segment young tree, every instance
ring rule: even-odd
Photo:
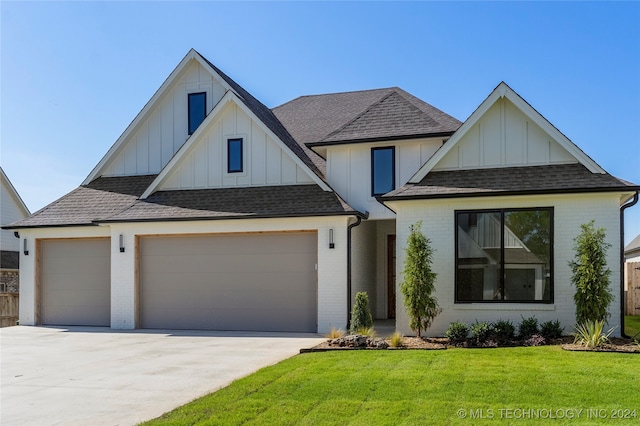
[[[611,271],[607,266],[606,258],[607,250],[612,246],[605,241],[606,237],[604,228],[594,229],[594,220],[581,226],[582,231],[574,240],[575,259],[569,263],[572,270],[572,282],[576,288],[574,299],[576,306],[576,320],[579,325],[587,321],[605,321],[610,315],[608,308],[613,298],[609,288]]]
[[[410,326],[420,338],[422,330],[427,330],[441,310],[438,306],[437,300],[433,295],[435,282],[437,275],[431,268],[433,251],[430,241],[421,232],[422,221],[410,226],[410,233],[405,253],[406,257],[404,263],[404,279],[400,285],[400,289],[404,297],[404,303],[410,318]]]
[[[356,292],[355,303],[351,313],[350,330],[352,334],[357,333],[358,330],[371,328],[373,325],[373,321],[369,306],[368,294],[365,292]]]

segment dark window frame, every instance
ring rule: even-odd
[[[244,142],[242,137],[237,138],[231,138],[227,139],[227,173],[244,173]],[[231,158],[232,154],[231,145],[235,142],[239,142],[239,168],[235,169],[232,169],[232,160]]]
[[[392,190],[396,189],[396,179],[395,150],[395,146],[387,146],[383,147],[377,147],[371,148],[371,194],[373,197],[382,195],[390,191],[383,192],[377,193],[375,190],[375,166],[374,168],[375,161],[374,159],[376,151],[391,150],[391,163]]]
[[[198,127],[206,117],[206,106],[207,102],[206,97],[206,92],[195,92],[188,94],[188,135],[193,134]],[[192,106],[191,98],[198,96],[203,96],[203,118],[198,124],[194,126],[195,123],[192,123],[192,116],[191,112]]]
[[[555,277],[554,254],[554,207],[527,207],[524,208],[473,209],[459,210],[454,210],[454,225],[455,229],[454,236],[454,255],[455,259],[454,282],[454,304],[488,303],[501,304],[553,304],[555,296],[554,275]],[[549,231],[550,237],[549,246],[549,300],[504,300],[505,289],[505,260],[504,233],[505,213],[518,211],[547,211],[549,214]],[[501,231],[500,240],[500,286],[502,297],[500,300],[458,300],[458,282],[459,260],[458,252],[459,246],[459,214],[479,214],[483,213],[500,213],[500,227]]]

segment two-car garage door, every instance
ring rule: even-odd
[[[265,233],[186,236],[141,237],[139,245],[140,261],[140,326],[144,328],[315,332],[317,328],[317,234],[313,232],[294,233]]]

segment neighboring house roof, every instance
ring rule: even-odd
[[[17,207],[22,213],[26,217],[31,213],[17,191],[7,176],[1,166],[0,168],[0,175],[2,180],[2,184],[13,197]]]
[[[2,250],[0,253],[0,269],[19,269],[19,252],[15,251],[10,251]]]
[[[625,253],[625,257],[631,257],[636,255],[640,255],[640,234],[634,238],[625,248],[624,253]]]
[[[225,219],[318,216],[333,215],[362,215],[350,207],[334,192],[325,191],[317,185],[287,185],[284,186],[227,188],[215,189],[159,191],[144,200],[139,200],[131,207],[100,222],[164,221],[170,220]]]
[[[397,87],[380,89],[308,96],[303,96],[272,109],[276,116],[299,143],[312,147],[317,146],[396,139],[451,135],[462,124],[458,120]]]
[[[532,194],[591,192],[596,192],[640,190],[640,186],[619,179],[607,173],[593,173],[580,163],[536,166],[453,170],[445,171],[432,171],[416,184],[408,183],[400,188],[380,197],[384,201],[399,199],[449,198],[456,197]]]

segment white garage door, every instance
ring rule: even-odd
[[[290,233],[230,234],[210,236],[147,237],[140,239],[140,324],[142,328],[222,330],[285,331],[313,332],[317,331],[317,233]]]
[[[93,239],[44,240],[40,244],[40,272],[41,324],[49,325],[110,326],[110,240],[106,238]]]

